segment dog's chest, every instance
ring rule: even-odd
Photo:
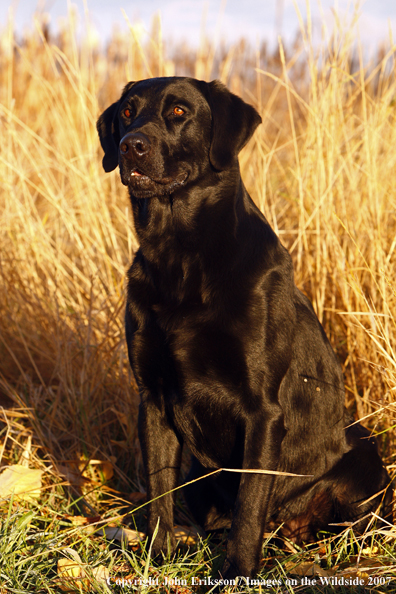
[[[197,307],[195,311],[191,307],[188,316],[181,317],[166,334],[167,363],[174,371],[163,384],[163,391],[168,415],[190,449],[205,467],[225,466],[235,460],[243,450],[242,443],[242,420],[247,408],[252,407],[260,391],[261,371],[257,368],[259,360],[253,363],[248,355],[251,346],[245,334],[243,339],[229,329],[215,322],[211,322],[203,310]]]
[[[254,389],[251,384],[254,377],[255,366],[251,358],[251,344],[255,340],[258,349],[257,336],[250,336],[248,331],[238,332],[235,327],[220,322],[211,309],[200,304],[194,305],[190,303],[186,309],[180,307],[175,311],[164,310],[157,320],[164,337],[164,345],[169,363],[174,367],[178,385],[178,392],[190,400],[195,400],[210,391],[208,398],[214,398],[213,392],[231,395],[240,395]]]

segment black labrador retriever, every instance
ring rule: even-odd
[[[200,477],[217,468],[280,471],[304,476],[222,472],[185,488],[186,500],[198,523],[208,531],[230,526],[222,578],[251,577],[258,571],[264,530],[283,524],[283,534],[297,542],[308,542],[331,523],[350,522],[361,532],[381,502],[388,508],[390,504],[389,478],[370,433],[358,423],[353,425],[344,408],[344,391],[342,370],[308,299],[295,287],[291,257],[248,194],[240,177],[238,154],[262,120],[256,110],[217,81],[209,82],[174,76],[127,83],[120,99],[100,116],[97,126],[104,154],[103,165],[107,173],[119,166],[122,183],[128,187],[140,246],[128,274],[126,332],[130,361],[140,392],[139,435],[147,477],[148,499],[158,498],[149,505],[148,534],[152,536],[159,518],[159,529],[152,548],[157,554],[176,544],[173,529],[173,495],[159,496],[177,487],[183,443],[192,451],[192,465],[188,480]]]

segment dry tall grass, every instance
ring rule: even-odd
[[[154,24],[151,42],[144,47],[138,29],[132,26],[127,40],[115,34],[105,51],[90,44],[88,35],[78,44],[71,17],[56,40],[38,21],[33,32],[17,42],[10,27],[0,39],[0,201],[1,223],[0,284],[0,387],[4,401],[28,408],[38,453],[59,464],[79,458],[117,459],[118,477],[125,479],[139,459],[135,425],[137,398],[127,362],[123,325],[125,271],[137,246],[126,193],[117,173],[105,175],[101,167],[101,151],[94,124],[102,109],[117,98],[126,81],[159,75],[186,74],[209,80],[217,76],[261,111],[264,123],[241,156],[242,173],[248,188],[294,257],[296,284],[308,294],[342,362],[346,376],[347,405],[366,421],[378,433],[395,424],[396,378],[396,285],[394,276],[396,253],[396,91],[394,49],[378,57],[370,66],[363,62],[360,48],[353,53],[353,31],[339,30],[317,50],[312,46],[309,26],[294,49],[270,55],[264,46],[254,51],[244,42],[215,53],[207,40],[197,52],[185,48],[170,59],[158,25]],[[392,463],[393,432],[388,430],[382,446]]]

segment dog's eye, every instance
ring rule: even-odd
[[[123,114],[126,118],[130,118],[131,117],[131,113],[130,109],[127,108],[123,110]]]
[[[185,110],[178,106],[175,106],[173,110],[173,115],[177,116],[181,116],[185,114]]]

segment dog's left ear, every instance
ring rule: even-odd
[[[100,142],[104,152],[104,156],[102,162],[105,172],[112,172],[118,165],[118,154],[120,139],[121,141],[118,120],[118,109],[121,102],[134,84],[134,82],[129,82],[124,88],[120,99],[105,110],[97,120],[97,129],[99,136]]]
[[[257,126],[261,123],[262,119],[254,107],[246,103],[239,97],[228,90],[221,82],[215,80],[207,84],[207,96],[212,113],[212,131],[210,152],[209,156],[212,166],[218,170],[223,170],[230,166],[237,158],[238,154],[252,136]]]

